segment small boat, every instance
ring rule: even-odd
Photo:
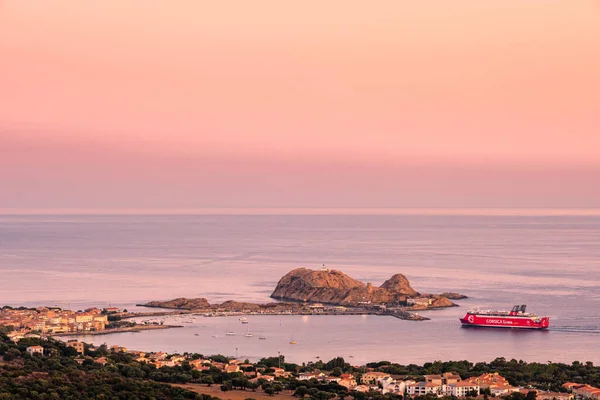
[[[259,336],[259,340],[265,340],[268,339],[264,336]]]
[[[240,320],[242,324],[248,324],[248,321],[246,317],[242,317],[238,320]]]
[[[219,336],[215,334],[216,335],[212,335],[213,338],[217,338]]]
[[[198,336],[200,335],[197,333],[193,335]]]
[[[289,343],[293,345],[297,344],[296,340],[295,342],[292,334],[292,338],[291,336]]]
[[[228,329],[227,327],[225,334],[227,336],[233,336],[236,334],[233,332],[228,330]]]

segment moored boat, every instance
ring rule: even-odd
[[[550,318],[546,316],[542,317],[531,313],[526,312],[526,305],[515,305],[511,311],[470,310],[467,313],[464,318],[460,318],[463,327],[487,327],[504,328],[527,329],[545,329],[549,327],[550,322]]]

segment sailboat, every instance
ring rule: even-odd
[[[253,337],[253,334],[250,333],[249,330],[248,328],[244,336],[247,337]]]
[[[236,334],[233,332],[228,330],[228,329],[227,327],[225,334],[227,336],[233,336]]]
[[[297,344],[296,340],[295,342],[293,336],[293,334],[290,339],[289,343],[293,345]]]

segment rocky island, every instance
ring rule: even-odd
[[[303,268],[299,268],[291,271],[280,280],[270,297],[281,300],[307,302],[316,302],[326,304],[348,306],[357,306],[367,304],[392,305],[403,305],[412,306],[418,309],[449,307],[456,306],[444,295],[422,295],[412,288],[407,278],[401,274],[395,274],[378,287],[354,279],[339,271],[325,268],[318,270],[314,270]],[[454,299],[458,299],[467,297],[456,293],[449,293]]]
[[[281,302],[277,302],[262,304],[235,301],[231,300],[220,303],[210,304],[206,298],[177,298],[177,299],[162,301],[153,301],[143,304],[137,304],[137,306],[168,309],[183,310],[206,313],[215,313],[228,312],[232,313],[269,312],[277,312],[292,311],[301,308],[299,304]]]
[[[415,311],[457,306],[448,297],[441,295],[421,294],[412,288],[407,278],[401,274],[396,274],[378,287],[354,279],[339,271],[328,269],[312,270],[304,268],[299,268],[291,271],[281,278],[270,297],[280,301],[263,304],[240,302],[230,300],[222,303],[210,304],[206,298],[179,298],[163,301],[153,301],[137,306],[178,310],[182,313],[197,313],[209,316],[221,316],[241,314],[295,314],[299,315],[314,314],[349,315],[362,314],[387,315],[408,320],[427,320],[427,318],[411,312]],[[450,298],[459,299],[467,297],[456,293],[448,293]],[[150,313],[130,313],[125,318],[147,315]],[[171,312],[159,311],[150,315],[163,315]]]

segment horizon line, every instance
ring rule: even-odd
[[[453,215],[526,216],[600,216],[600,208],[548,207],[401,207],[397,208],[389,207],[204,207],[202,208],[150,208],[146,209],[122,208],[107,209],[89,208],[26,209],[10,208],[0,208],[0,216],[55,215]]]

